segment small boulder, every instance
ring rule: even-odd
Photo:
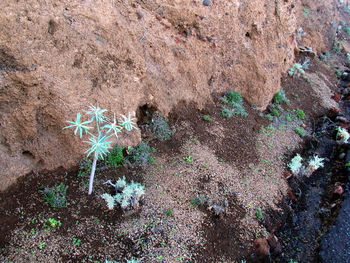
[[[255,252],[258,258],[265,258],[269,256],[270,254],[270,249],[269,244],[267,240],[268,239],[263,238],[259,238],[255,240],[254,241],[253,245],[254,245]]]

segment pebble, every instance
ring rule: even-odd
[[[139,11],[135,14],[137,14],[138,19],[142,19],[144,15],[143,14],[141,11]]]
[[[203,0],[203,5],[205,6],[209,6],[211,4],[210,0]]]
[[[344,158],[346,154],[347,153],[341,153],[338,158],[341,160],[344,159]]]
[[[260,258],[265,258],[269,256],[270,252],[269,250],[270,248],[267,240],[262,238],[257,238],[259,239],[254,240],[254,244],[253,244],[255,249],[256,255]]]

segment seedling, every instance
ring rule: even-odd
[[[193,162],[192,161],[192,159],[191,155],[188,155],[184,157],[184,160],[189,163]]]
[[[93,183],[97,161],[99,158],[103,160],[105,155],[107,155],[112,147],[111,146],[111,141],[107,140],[114,135],[118,138],[118,134],[125,128],[128,132],[136,128],[134,121],[136,118],[132,118],[130,112],[128,117],[121,114],[121,118],[117,122],[115,114],[114,115],[113,123],[103,114],[108,110],[102,109],[97,106],[89,106],[89,110],[85,111],[86,114],[91,116],[89,120],[82,122],[81,119],[81,114],[79,111],[75,121],[66,121],[72,125],[70,125],[63,128],[64,129],[71,128],[75,128],[74,134],[76,135],[78,132],[81,139],[84,133],[90,135],[89,141],[83,141],[87,143],[91,146],[86,152],[88,158],[93,153],[93,160],[89,183],[89,189],[88,194],[91,195],[93,187]],[[95,121],[95,129],[89,125]],[[96,134],[91,133],[89,130],[95,130]],[[111,133],[112,131],[112,135],[108,135]]]
[[[256,211],[256,215],[259,220],[263,220],[262,210],[259,208],[257,208]]]
[[[75,238],[73,238],[73,245],[75,246],[79,246],[80,242],[81,244],[81,239]]]
[[[210,116],[209,115],[205,115],[204,114],[203,119],[207,121],[211,121],[212,120]]]

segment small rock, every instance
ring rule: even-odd
[[[339,93],[337,93],[333,96],[333,100],[337,102],[339,102],[341,98],[341,97]]]
[[[203,5],[205,6],[209,6],[211,4],[210,0],[203,0]]]
[[[213,212],[214,212],[216,216],[218,216],[225,210],[224,207],[223,207],[219,205],[214,204],[209,207]]]
[[[162,24],[167,28],[170,28],[172,25],[169,21],[165,20],[163,22],[162,20]]]
[[[342,195],[344,193],[344,189],[343,188],[340,184],[336,183],[335,188],[333,192],[335,194]]]
[[[161,21],[162,19],[161,15],[157,14],[156,17],[157,20]]]
[[[341,160],[344,159],[344,158],[346,154],[347,153],[341,153],[338,158]]]
[[[340,121],[344,123],[348,123],[349,122],[346,118],[341,116],[337,116],[336,119],[338,121]]]
[[[144,15],[143,14],[141,11],[137,11],[137,14],[136,12],[138,19],[142,19]]]
[[[267,238],[268,243],[270,247],[272,253],[278,255],[276,254],[281,254],[282,252],[282,247],[277,237],[274,235],[269,234]]]
[[[257,257],[261,258],[265,258],[269,256],[270,254],[270,248],[267,239],[261,238],[259,238],[253,241],[255,242],[253,243],[254,247]]]

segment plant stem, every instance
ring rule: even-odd
[[[93,161],[91,171],[89,183],[89,188],[88,195],[91,195],[93,187],[93,183],[95,172],[97,160],[97,156],[95,154]]]

